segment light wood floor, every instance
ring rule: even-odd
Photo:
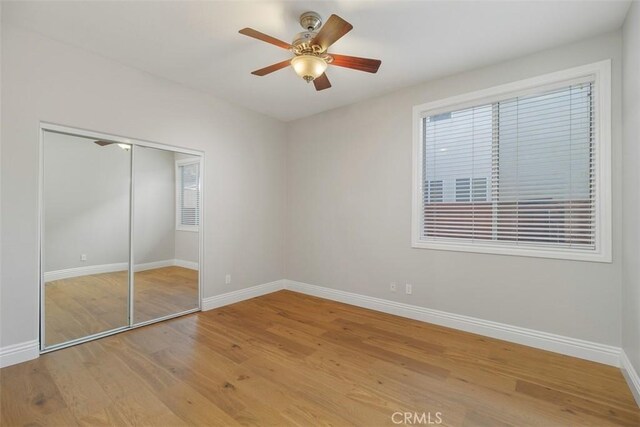
[[[45,320],[46,344],[51,345],[90,335],[128,325],[129,308],[128,303],[128,271],[83,276],[47,282],[45,286]],[[139,323],[198,307],[198,271],[172,266],[136,272],[134,276],[134,323]]]
[[[283,291],[208,312],[193,314],[41,356],[35,360],[1,370],[1,425],[186,425],[330,425],[391,426],[394,412],[431,412],[434,422],[438,411],[445,426],[640,426],[640,413],[618,369],[484,337],[289,292]]]

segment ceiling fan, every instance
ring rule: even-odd
[[[380,60],[328,53],[328,48],[353,28],[351,24],[333,13],[323,26],[320,15],[314,12],[306,12],[301,15],[299,20],[300,24],[306,31],[297,34],[291,44],[285,42],[250,28],[243,28],[239,33],[274,45],[290,51],[294,54],[293,58],[269,66],[252,72],[255,76],[263,76],[291,65],[296,73],[308,83],[312,81],[317,91],[332,87],[325,72],[329,64],[376,74],[381,64]]]
[[[109,141],[101,140],[97,140],[93,142],[102,147],[107,146],[112,144],[116,144],[121,148],[126,151],[128,151],[131,147],[129,144],[119,143]]]

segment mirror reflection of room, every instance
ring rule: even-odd
[[[46,347],[68,341],[127,326],[129,321],[128,286],[131,149],[129,145],[112,143],[52,132],[45,132],[43,144],[44,163],[43,190],[44,211],[43,226],[44,306]]]
[[[200,192],[199,174],[200,168],[199,157],[148,147],[136,147],[134,175],[135,189],[134,216],[134,261],[135,265],[134,296],[134,323],[141,323],[198,307],[199,218]]]
[[[44,313],[43,332],[45,348],[52,347],[180,314],[199,308],[200,206],[200,157],[167,150],[45,131],[43,145],[43,257],[44,275],[43,298]]]

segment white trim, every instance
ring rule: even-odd
[[[82,267],[71,268],[52,271],[44,273],[44,281],[45,283],[57,280],[89,275],[108,273],[128,270],[128,262],[122,262],[120,263],[105,264]]]
[[[185,268],[194,270],[198,270],[199,264],[198,266],[198,262],[189,261],[177,259],[173,259],[173,265]]]
[[[286,289],[301,293],[408,318],[507,341],[601,363],[618,367],[620,362],[620,348],[612,346],[558,335],[471,317],[363,295],[294,281],[286,280]]]
[[[176,224],[176,231],[189,232],[197,233],[200,231],[199,230],[198,226]]]
[[[169,260],[164,260],[152,262],[137,264],[134,267],[134,272],[139,272],[154,269],[173,266],[177,265],[175,259],[167,259]]]
[[[214,309],[284,289],[386,313],[494,338],[583,359],[619,367],[621,350],[617,347],[529,329],[446,312],[324,287],[285,279],[251,287],[203,299],[202,311]]]
[[[2,368],[27,361],[38,358],[39,356],[39,340],[33,340],[0,348],[0,368]]]
[[[620,360],[620,367],[624,376],[639,407],[640,407],[640,376],[628,358],[624,350],[622,350]]]
[[[285,279],[275,281],[207,298],[202,299],[202,312],[225,306],[285,289],[296,292],[399,316],[507,341],[613,366],[620,367],[640,407],[640,378],[624,352],[620,348],[607,345],[509,325],[387,300]],[[37,358],[39,354],[39,344],[37,340],[10,346],[0,349],[0,368]]]
[[[202,299],[202,310],[205,311],[225,306],[246,300],[264,295],[285,289],[286,280],[279,280],[250,287]]]
[[[49,131],[62,134],[92,138],[130,145],[136,145],[159,149],[174,152],[199,156],[204,156],[204,151],[170,145],[149,141],[134,138],[130,138],[116,135],[79,128],[56,124],[55,123],[40,121],[40,129],[44,131]]]
[[[82,276],[107,273],[128,270],[128,262],[106,264],[72,268],[52,271],[44,273],[44,281],[46,282]],[[194,270],[198,270],[198,263],[194,262],[176,259],[170,259],[134,265],[134,272],[139,272],[154,269],[173,266],[177,266]]]
[[[612,233],[611,216],[611,59],[569,69],[452,97],[414,106],[413,110],[412,193],[412,217],[411,246],[415,248],[536,257],[612,263],[611,237]],[[596,171],[596,224],[596,251],[582,251],[567,249],[536,247],[516,247],[499,243],[481,244],[456,241],[440,241],[426,240],[421,237],[422,223],[422,117],[444,111],[449,111],[495,101],[502,98],[527,94],[542,86],[548,87],[571,84],[588,76],[594,80],[597,94],[595,106],[596,122],[596,134],[595,154],[598,164]]]
[[[205,187],[204,183],[205,173],[205,157],[203,153],[201,157],[201,164],[199,176],[200,194],[199,217],[199,230],[198,237],[199,249],[197,265],[196,267],[198,271],[198,308],[202,311],[202,301],[204,297],[205,257],[204,258],[205,250],[205,240],[204,236],[205,228],[204,214],[205,214],[204,208],[205,204]]]
[[[129,266],[134,268],[128,268],[128,279],[127,283],[128,287],[127,299],[128,311],[128,328],[133,326],[135,315],[135,270],[134,272],[136,262],[135,257],[135,226],[136,188],[135,181],[136,175],[135,171],[136,157],[138,149],[135,144],[132,143],[130,153],[130,170],[129,203],[129,218],[128,225],[129,229],[128,238],[129,248],[128,260]]]

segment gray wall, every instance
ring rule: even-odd
[[[49,272],[63,269],[118,263],[127,263],[129,259],[129,236],[130,152],[124,150],[115,144],[101,147],[93,143],[93,139],[81,138],[46,131],[44,143],[44,190],[45,210],[44,223],[45,271]],[[175,221],[176,204],[175,159],[187,157],[170,151],[137,146],[135,158],[135,220],[134,235],[135,264],[141,264],[176,259],[197,262],[199,250],[198,233],[177,231]],[[87,255],[87,261],[81,261],[81,254]]]
[[[134,166],[135,203],[134,210],[135,223],[134,228],[134,264],[140,264],[174,259],[175,243],[175,153],[169,151],[143,147],[136,147]]]
[[[45,254],[44,259],[46,272],[70,268],[128,262],[129,257],[130,165],[130,154],[114,144],[102,147],[94,144],[92,140],[54,133],[46,132],[43,145],[44,155],[44,242]],[[81,254],[87,255],[87,261],[81,261]]]
[[[38,206],[39,120],[189,148],[203,150],[206,157],[204,215],[207,221],[205,225],[204,293],[206,297],[284,278],[283,237],[284,233],[286,132],[282,123],[184,87],[51,40],[2,22],[2,107],[1,201],[3,208],[1,228],[2,244],[0,327],[0,347],[38,339]],[[224,285],[225,273],[232,273],[232,285]]]
[[[622,347],[635,368],[636,372],[640,372],[640,262],[638,258],[640,253],[640,225],[638,221],[640,217],[640,175],[638,166],[640,162],[640,3],[633,2],[623,28],[623,125],[623,226],[624,230],[623,247],[624,259],[623,268]]]
[[[429,82],[387,95],[292,122],[289,128],[288,155],[288,189],[286,278],[353,292],[611,345],[620,345],[621,273],[621,203],[620,180],[621,148],[621,35],[620,31],[504,63]],[[571,67],[608,59],[613,62],[613,263],[599,263],[416,249],[411,248],[412,107],[419,104]],[[413,283],[413,296],[403,294],[404,283]],[[398,293],[388,291],[391,280],[399,284]],[[329,132],[315,132],[320,128]]]

